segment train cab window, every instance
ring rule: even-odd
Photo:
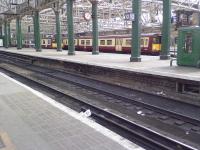
[[[131,39],[127,39],[126,41],[126,45],[129,46],[131,45]]]
[[[160,44],[161,42],[161,37],[160,36],[158,37],[154,37],[153,40],[153,44]]]
[[[100,45],[105,45],[105,40],[100,40]]]
[[[112,40],[107,40],[107,45],[112,45]]]
[[[90,40],[86,40],[86,45],[90,45]]]
[[[85,44],[85,40],[81,40],[81,45],[84,45]]]
[[[185,39],[184,48],[187,53],[192,53],[192,34],[191,33],[187,33],[185,36]]]

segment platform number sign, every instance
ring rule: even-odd
[[[126,21],[135,21],[135,14],[133,13],[125,13],[124,16]]]

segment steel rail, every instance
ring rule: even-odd
[[[48,67],[49,72],[46,73],[46,72],[39,71],[35,69],[31,68],[31,66],[22,66],[31,71],[32,71],[45,75],[49,76],[55,79],[61,80],[67,83],[70,83],[79,86],[83,88],[89,89],[105,95],[114,97],[114,98],[122,100],[125,102],[132,103],[130,104],[141,106],[149,110],[167,115],[167,116],[182,120],[182,121],[194,124],[194,125],[198,125],[200,124],[200,120],[193,118],[191,118],[182,114],[178,113],[177,112],[164,109],[158,106],[147,103],[133,99],[128,98],[122,95],[119,95],[116,93],[109,92],[109,91],[103,88],[97,88],[80,83],[73,81],[65,79],[67,78],[62,78],[55,75],[51,74],[51,72],[59,72],[63,73],[62,71],[50,69]],[[81,76],[76,74],[68,73],[64,72],[65,74],[69,74],[75,76],[79,78],[85,78],[85,79],[90,81],[91,82],[97,82],[103,85],[109,86],[112,87],[116,87],[121,88],[121,87],[117,85],[113,85],[109,83],[107,83],[97,80]],[[11,59],[10,63],[15,59],[20,59],[16,57],[10,57],[10,58],[4,55],[1,59],[2,60],[6,58],[6,60]],[[47,68],[35,66],[41,69],[47,69]],[[146,94],[148,98],[148,95],[152,95],[151,96],[153,95],[149,93],[143,93],[145,94]],[[131,90],[129,88],[123,87],[123,89]],[[152,96],[163,98],[162,97],[155,95]],[[136,90],[132,90],[133,93],[134,91],[139,92]],[[15,62],[14,65],[17,65]],[[19,64],[18,64],[19,66],[21,65]],[[169,101],[171,100],[170,98]],[[1,54],[0,56],[1,58]],[[140,92],[142,93],[144,92]]]
[[[74,102],[81,106],[82,109],[90,109],[93,115],[97,118],[101,119],[101,121],[105,121],[104,122],[117,127],[121,132],[125,132],[128,136],[132,138],[136,138],[136,140],[142,142],[148,149],[161,150],[159,149],[166,150],[175,150],[173,149],[180,150],[197,150],[197,149],[184,143],[178,141],[174,139],[168,137],[152,130],[143,126],[143,125],[127,120],[127,119],[113,113],[91,104],[85,102],[78,97],[74,96],[70,96],[70,94],[67,95],[58,89],[54,87],[49,85],[30,78],[28,76],[20,74],[8,69],[0,67],[4,71],[17,76],[24,79],[36,84],[39,86],[43,87],[59,94],[61,94],[68,98],[70,98]],[[66,103],[65,101],[65,105],[67,105]]]

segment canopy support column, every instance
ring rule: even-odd
[[[39,10],[36,10],[34,13],[34,32],[35,44],[35,48],[37,52],[43,51],[41,49],[41,42],[40,27],[40,21],[39,14]]]
[[[68,32],[68,55],[75,55],[75,47],[74,42],[75,44],[74,39],[74,33],[73,18],[73,0],[67,0],[67,16]]]
[[[98,24],[97,11],[97,7],[98,1],[91,1],[92,5],[92,18],[93,32],[93,41],[92,46],[93,44],[92,54],[95,55],[99,54],[99,50],[98,35],[99,37],[98,30]]]
[[[21,20],[20,16],[17,16],[16,23],[16,28],[17,42],[17,49],[22,49],[22,39],[21,26]]]
[[[132,0],[132,9],[134,16],[135,14],[135,19],[136,20],[132,21],[132,40],[131,47],[132,45],[131,50],[131,56],[130,61],[133,62],[141,62],[141,51],[140,40],[141,34],[140,36],[141,32],[141,0]]]
[[[8,48],[8,36],[7,25],[7,21],[5,21],[4,24],[4,47],[7,48]]]
[[[163,18],[162,33],[162,38],[161,53],[160,58],[161,60],[165,60],[170,59],[170,35],[171,19],[171,0],[163,0]]]

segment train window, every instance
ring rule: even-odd
[[[131,39],[127,39],[126,41],[126,45],[130,46],[131,44]]]
[[[48,45],[51,44],[51,39],[48,39]]]
[[[161,42],[161,37],[159,35],[158,37],[154,37],[153,40],[153,44],[160,44]]]
[[[43,40],[43,44],[45,44],[45,40]]]
[[[184,48],[187,53],[192,53],[192,34],[191,33],[187,33],[185,37],[185,41]]]
[[[148,42],[149,40],[150,39],[146,38],[144,44],[144,46],[148,47],[146,46],[148,46]]]
[[[100,40],[100,45],[105,45],[105,40]]]
[[[85,44],[85,40],[81,40],[81,45],[84,45]]]
[[[140,43],[141,41],[141,45],[143,48],[144,44],[144,39],[142,37],[141,39]]]
[[[90,45],[90,40],[86,40],[86,45]]]
[[[112,45],[112,40],[107,40],[107,45]]]

